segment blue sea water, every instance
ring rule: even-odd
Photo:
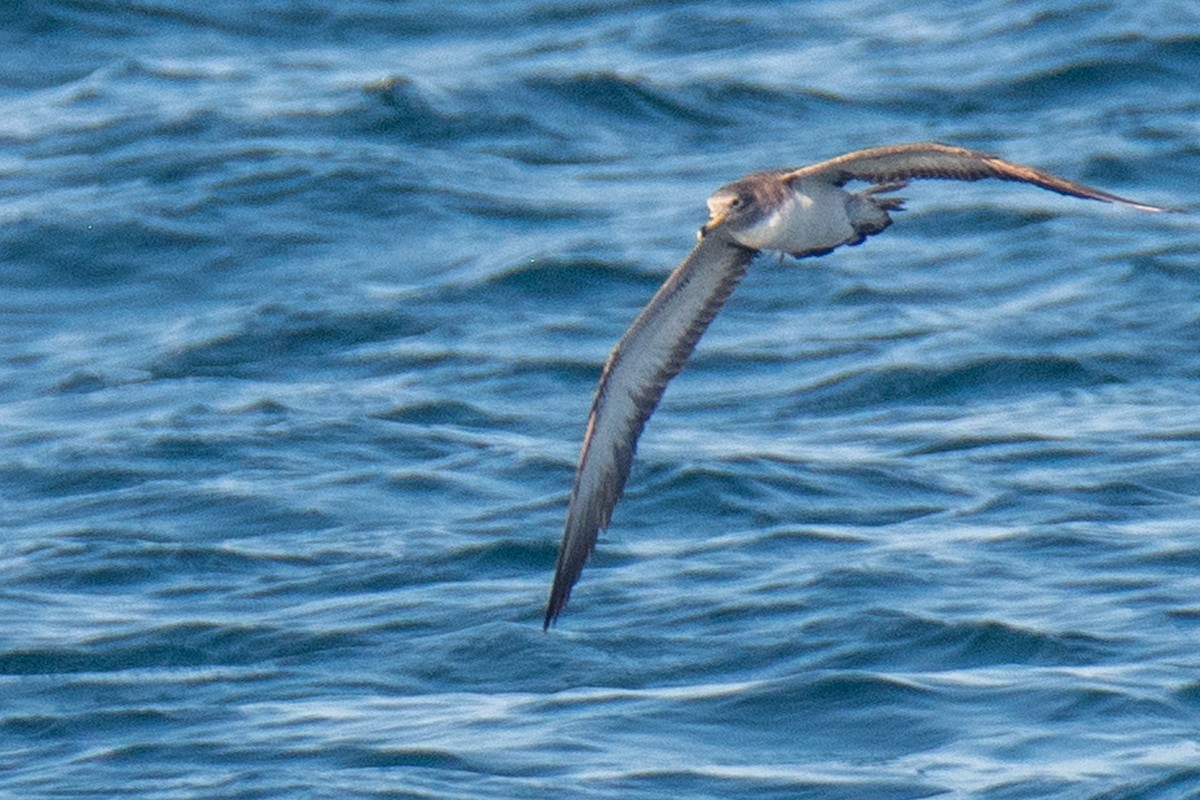
[[[580,2],[227,2],[49,0],[0,7],[0,797],[21,798],[1033,798],[1127,800],[1200,798],[1200,224],[1193,214],[1150,215],[1006,184],[914,183],[895,226],[863,246],[800,262],[760,256],[647,427],[626,494],[557,627],[540,627],[576,457],[598,373],[611,347],[693,240],[711,190],[754,169],[809,163],[866,145],[933,139],[984,149],[1149,202],[1195,209],[1200,178],[1200,7],[1188,2]]]

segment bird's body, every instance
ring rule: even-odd
[[[822,254],[881,230],[892,222],[884,210],[869,201],[853,202],[858,196],[825,182],[809,180],[799,181],[790,186],[776,176],[755,176],[756,180],[785,186],[774,211],[763,214],[759,221],[743,229],[732,232],[734,239],[743,246],[757,250],[769,249],[787,253],[797,257]]]
[[[975,151],[931,142],[864,149],[811,166],[755,173],[720,188],[707,200],[711,218],[700,230],[700,241],[669,277],[616,345],[604,368],[589,417],[544,623],[546,628],[555,621],[624,488],[640,432],[657,405],[668,382],[678,373],[703,333],[745,273],[755,254],[766,249],[800,257],[823,255],[843,245],[856,245],[893,223],[888,212],[902,209],[902,199],[887,195],[914,179],[939,178],[971,181],[988,178],[1022,182],[1067,195],[1128,206],[1143,211],[1167,211]],[[853,179],[874,185],[857,194],[842,188]]]

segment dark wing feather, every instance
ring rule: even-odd
[[[699,339],[745,273],[756,252],[737,245],[721,227],[709,231],[669,277],[619,341],[605,365],[592,406],[570,500],[569,508],[543,627],[548,628],[563,609],[571,591],[595,545],[599,530],[606,528],[626,482],[638,438],[659,401],[668,382],[680,371]]]
[[[1145,211],[1159,212],[1172,210],[1135,201],[1027,166],[1007,161],[994,156],[964,148],[931,142],[885,146],[856,151],[818,164],[780,172],[780,177],[789,182],[802,179],[821,179],[840,187],[853,179],[878,184],[902,183],[912,179],[945,179],[971,181],[989,178],[1027,183],[1061,194],[1123,205]]]

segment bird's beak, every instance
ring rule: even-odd
[[[719,212],[711,215],[709,220],[699,229],[698,238],[702,239],[712,230],[724,222],[727,216],[727,212]]]

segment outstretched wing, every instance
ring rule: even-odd
[[[780,172],[780,177],[789,182],[805,178],[825,180],[836,186],[841,186],[853,179],[878,184],[902,183],[912,179],[946,179],[972,181],[989,178],[1027,183],[1061,194],[1123,205],[1144,211],[1159,212],[1172,210],[1135,201],[1027,166],[1011,162],[980,152],[938,143],[930,142],[877,147],[857,151],[813,165]]]
[[[672,273],[623,336],[607,359],[592,406],[573,487],[544,624],[547,629],[562,611],[601,530],[606,528],[628,477],[637,440],[658,403],[668,382],[680,371],[697,342],[743,276],[756,251],[737,245],[721,227],[710,230]]]

